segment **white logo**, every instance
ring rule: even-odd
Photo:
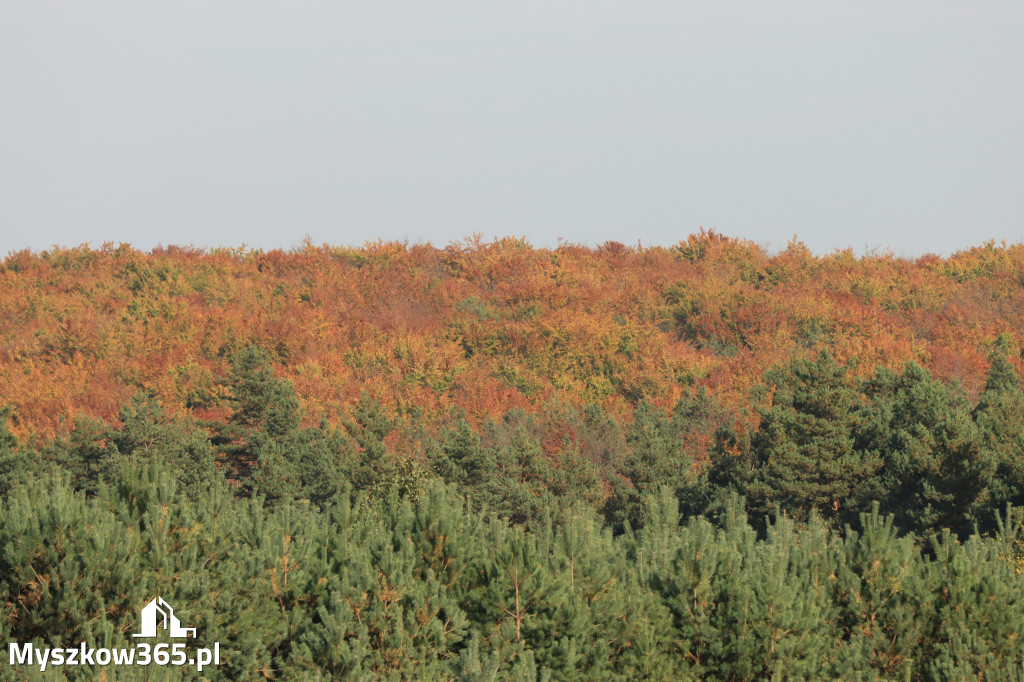
[[[198,648],[190,651],[187,644],[163,642],[152,644],[143,642],[129,648],[92,648],[82,641],[77,648],[59,647],[37,649],[32,642],[22,644],[17,642],[9,642],[9,666],[38,664],[41,674],[50,666],[105,666],[109,665],[162,666],[193,667],[199,673],[208,665],[220,665],[220,642],[213,642],[213,648]],[[131,635],[136,638],[156,637],[159,628],[163,628],[173,638],[183,638],[196,637],[197,628],[184,628],[168,603],[158,596],[149,602],[141,611],[141,632]]]
[[[183,628],[178,618],[174,615],[172,607],[161,598],[157,597],[149,602],[141,611],[141,632],[131,636],[136,637],[156,637],[158,626],[168,630],[171,638],[192,637],[196,636],[196,628]]]

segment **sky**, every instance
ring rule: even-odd
[[[692,1],[524,0],[509,1],[3,0],[0,4],[0,256],[14,250],[125,242],[146,250],[162,244],[296,249],[304,242],[356,245],[380,239],[444,245],[471,235],[524,237],[537,247],[562,243],[672,245],[703,227],[782,250],[794,235],[814,251],[889,249],[897,255],[948,254],[988,240],[1024,241],[1024,4],[1020,0]]]

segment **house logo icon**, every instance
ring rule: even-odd
[[[197,628],[183,628],[178,618],[174,615],[172,607],[161,598],[157,597],[149,602],[141,611],[141,632],[131,636],[136,637],[155,637],[160,626],[168,631],[171,638],[195,637]]]

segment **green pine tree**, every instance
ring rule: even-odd
[[[839,365],[827,350],[822,350],[814,360],[799,359],[784,367],[769,371],[765,376],[765,383],[772,391],[769,405],[760,409],[761,424],[751,443],[752,465],[733,480],[747,497],[752,510],[758,515],[770,513],[777,504],[793,518],[807,520],[814,509],[826,520],[842,519],[863,505],[863,486],[878,470],[880,459],[874,451],[857,448],[856,434],[863,419],[862,407],[865,401],[843,366]]]
[[[1009,360],[1010,345],[1007,336],[1000,335],[990,357],[991,363],[986,382],[986,387],[973,413],[974,419],[981,433],[985,450],[995,461],[996,470],[990,485],[991,507],[999,509],[1009,502],[1015,505],[1024,505],[1024,395],[1018,375]],[[994,517],[978,519],[983,527],[992,530]]]
[[[901,375],[880,368],[865,389],[872,402],[860,435],[864,446],[884,453],[884,464],[874,485],[884,492],[883,509],[895,514],[897,525],[920,534],[932,533],[945,526],[965,537],[987,508],[990,498],[989,490],[996,472],[996,461],[991,450],[986,447],[963,391],[935,380],[929,372],[915,363],[908,363]]]

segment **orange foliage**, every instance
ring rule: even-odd
[[[989,344],[1002,332],[1024,343],[1024,246],[987,244],[944,259],[932,256],[909,260],[886,254],[857,257],[847,250],[816,258],[795,239],[783,252],[771,256],[752,243],[702,231],[671,248],[630,247],[611,241],[595,249],[570,244],[538,250],[519,238],[486,241],[478,235],[446,247],[375,241],[357,249],[307,244],[294,252],[166,247],[145,254],[126,245],[12,252],[0,266],[0,400],[15,407],[15,432],[49,435],[69,427],[77,415],[114,420],[121,403],[140,387],[156,392],[171,409],[218,419],[229,412],[222,383],[233,351],[258,341],[276,355],[279,373],[294,382],[310,419],[339,419],[366,389],[398,413],[418,408],[430,420],[461,406],[474,421],[519,407],[529,410],[556,399],[569,405],[598,404],[618,416],[626,415],[641,397],[667,407],[695,385],[705,385],[729,408],[741,407],[767,367],[824,346],[868,375],[878,363],[896,368],[911,359],[924,363],[940,378],[960,381],[974,395],[983,387]]]

